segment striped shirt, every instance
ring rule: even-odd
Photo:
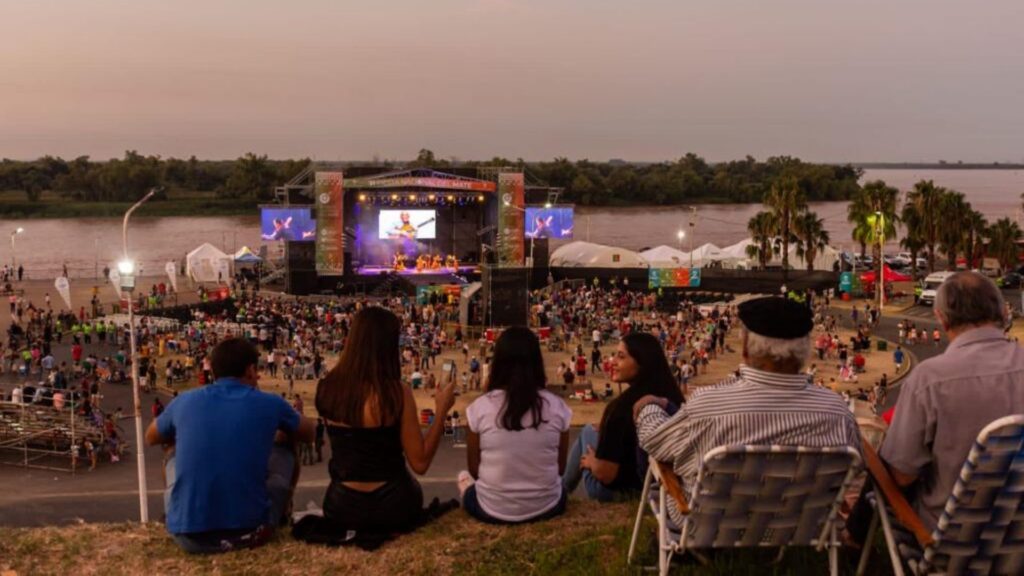
[[[675,471],[682,479],[685,493],[689,493],[696,480],[697,472],[704,455],[714,448],[731,445],[770,445],[820,447],[852,447],[860,451],[860,434],[855,418],[844,401],[834,392],[812,385],[805,374],[777,374],[740,365],[740,377],[733,377],[717,385],[697,390],[675,415],[670,416],[656,404],[645,405],[636,419],[639,445],[657,461],[671,463]],[[669,515],[680,527],[683,520],[673,500],[669,499]]]

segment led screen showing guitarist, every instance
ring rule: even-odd
[[[434,239],[436,231],[435,226],[436,219],[434,210],[381,210],[379,218],[379,235],[380,239],[401,240]]]

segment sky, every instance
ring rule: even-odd
[[[789,154],[813,161],[1024,161],[1024,3],[1020,0],[953,1],[941,0],[339,0],[0,0],[0,156],[27,160],[41,155],[119,157],[128,149],[164,156],[231,159],[250,151],[275,158],[310,157],[319,160],[408,159],[426,147],[440,157],[467,160],[500,156],[539,161],[555,157],[660,161],[694,152],[712,161]]]

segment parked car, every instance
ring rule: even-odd
[[[923,288],[919,297],[918,302],[929,306],[934,304],[937,289],[944,281],[956,272],[949,271],[930,273],[925,279]]]
[[[1005,289],[1014,289],[1021,288],[1024,283],[1024,275],[1017,272],[1011,272],[996,280],[998,286]]]

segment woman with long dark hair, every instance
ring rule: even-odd
[[[402,384],[399,352],[400,320],[387,309],[370,306],[357,313],[353,319],[345,346],[337,363],[317,385],[316,410],[324,420],[331,445],[330,481],[323,504],[324,516],[338,527],[382,533],[406,532],[415,528],[422,522],[423,497],[420,485],[409,473],[408,468],[420,475],[427,473],[439,445],[443,431],[443,423],[454,402],[454,383],[449,383],[438,390],[435,397],[436,411],[434,420],[424,437],[419,424],[416,405],[411,388]]]
[[[569,443],[568,431],[572,413],[563,400],[545,389],[546,377],[539,340],[527,327],[512,327],[503,331],[496,343],[486,393],[475,400],[467,409],[468,428],[467,445],[468,472],[459,473],[459,486],[464,508],[472,516],[487,523],[518,523],[551,518],[564,512],[567,495],[560,478],[564,472]]]
[[[642,488],[642,480],[638,471],[638,439],[632,413],[633,404],[646,394],[663,397],[679,406],[685,401],[673,377],[665,354],[657,338],[648,333],[631,333],[622,338],[613,359],[612,380],[620,384],[626,383],[630,387],[606,407],[598,431],[589,425],[585,426],[571,449],[563,481],[565,488],[571,492],[583,480],[586,493],[589,498],[600,501],[615,501]]]

